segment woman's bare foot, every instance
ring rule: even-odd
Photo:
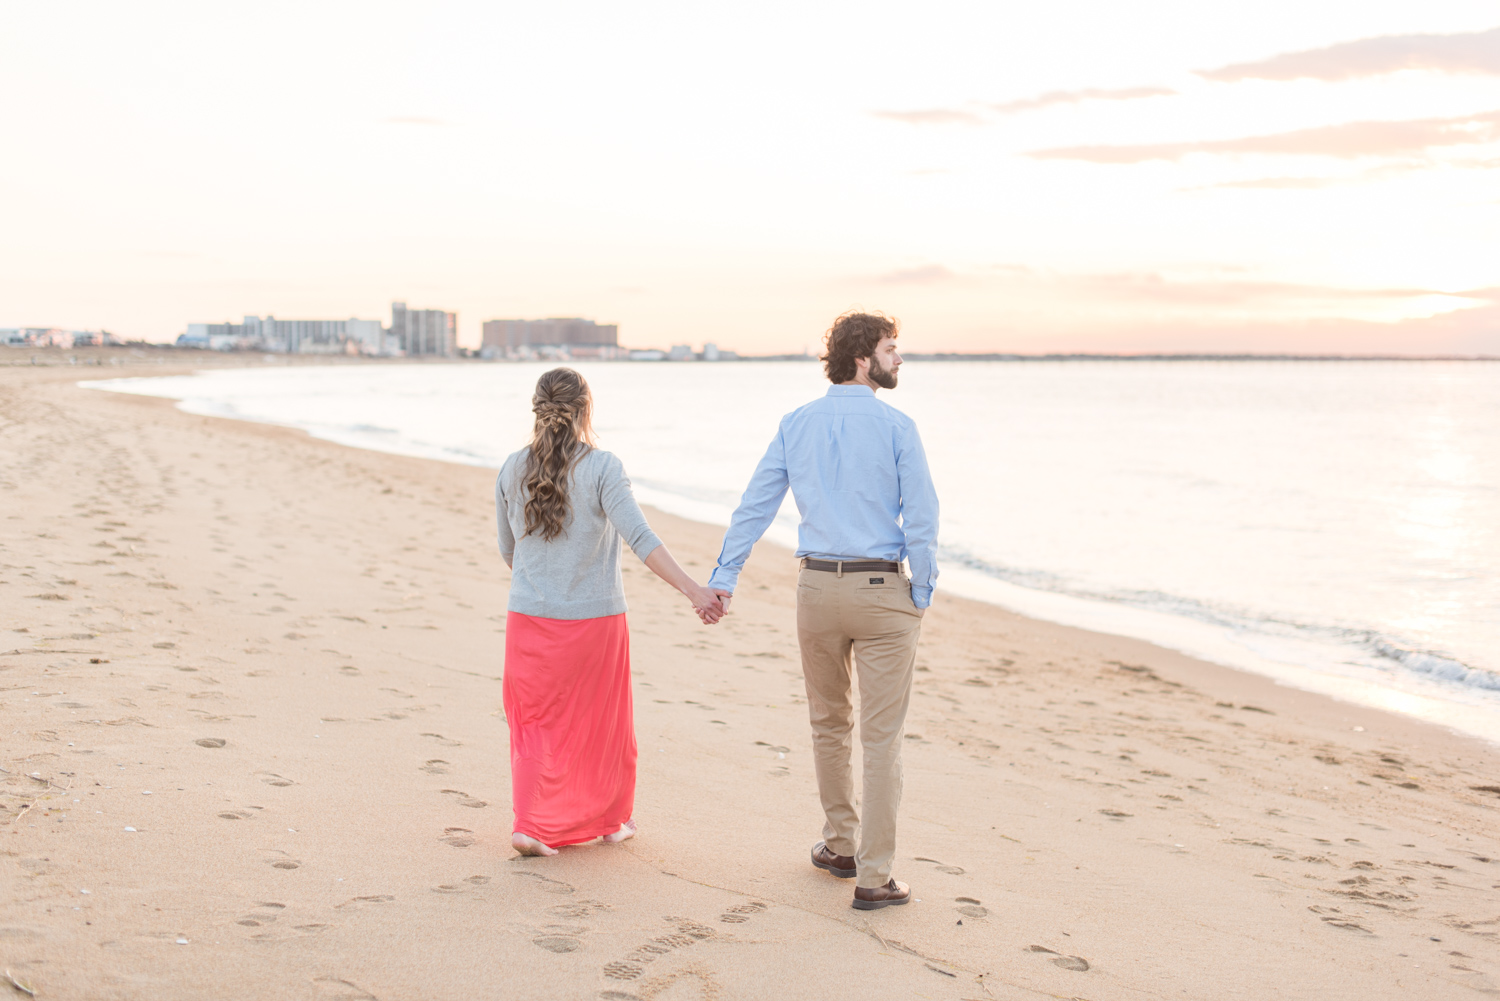
[[[519,832],[513,832],[512,847],[523,855],[530,856],[552,856],[558,854],[557,850],[548,846],[537,840]]]
[[[630,819],[623,823],[617,831],[602,837],[603,842],[612,844],[622,842],[634,837],[637,832],[637,826],[634,820]]]

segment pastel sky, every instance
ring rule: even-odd
[[[898,315],[907,351],[1201,351],[1500,354],[1500,10],[1492,0],[1262,0],[1250,3],[1072,0],[1043,3],[404,3],[0,3],[0,326],[52,325],[168,341],[189,323],[270,314],[285,318],[388,318],[390,301],[458,311],[461,342],[476,343],[485,318],[579,315],[621,324],[621,341],[639,347],[713,341],[749,354],[809,349],[834,315],[855,306]]]

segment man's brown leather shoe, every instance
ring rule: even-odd
[[[835,855],[828,847],[825,842],[821,841],[812,848],[811,857],[813,865],[830,873],[840,878],[853,878],[858,874],[855,860],[851,857]]]
[[[852,906],[857,909],[871,910],[893,905],[904,905],[910,900],[910,890],[908,885],[892,879],[885,886],[874,888],[856,887]]]

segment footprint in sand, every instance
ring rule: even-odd
[[[458,790],[449,789],[445,789],[440,792],[446,795],[451,795],[456,797],[459,804],[466,807],[477,808],[483,808],[487,806],[487,802],[473,798],[466,793]]]
[[[388,903],[395,900],[394,895],[386,894],[369,895],[357,896],[335,906],[336,910],[348,907],[361,907]]]
[[[611,962],[604,966],[602,971],[605,977],[616,980],[628,981],[640,978],[645,972],[645,965],[677,949],[684,948],[715,936],[714,930],[689,918],[668,915],[663,919],[676,928],[675,932],[656,937],[632,950],[623,960]],[[753,913],[765,909],[766,905],[756,903],[739,906],[746,908]],[[739,914],[733,914],[740,922],[749,919]]]
[[[669,992],[671,998],[685,998],[690,996],[685,992],[693,988],[677,989],[676,985],[681,981],[696,982],[696,997],[705,1001],[715,1001],[722,996],[722,988],[709,974],[699,969],[687,968],[670,971],[641,982],[637,987],[639,994],[612,990],[602,991],[597,997],[611,1001],[645,1001],[662,996]]]
[[[532,939],[533,944],[547,951],[559,954],[573,952],[581,948],[582,942],[578,937],[589,930],[583,926],[549,924],[537,929],[541,933]]]
[[[617,961],[606,964],[603,968],[603,974],[608,978],[627,981],[637,979],[645,973],[644,968],[634,963]],[[618,992],[606,992],[604,996],[627,997],[634,998],[634,995],[622,994]]]
[[[420,736],[434,739],[443,746],[449,746],[451,747],[462,746],[460,741],[445,737],[437,733],[422,733]]]
[[[268,864],[275,868],[286,870],[294,870],[300,867],[300,861],[292,858],[288,853],[278,850],[262,849],[268,856],[266,860]]]
[[[263,782],[274,787],[288,787],[297,783],[278,774],[262,771],[254,774]]]
[[[216,815],[222,819],[231,820],[251,819],[254,815],[247,811],[241,810],[222,812]]]
[[[439,775],[448,774],[449,770],[449,762],[439,759],[429,759],[418,769],[429,774]]]
[[[763,741],[755,741],[755,746],[764,748],[776,754],[776,761],[784,760],[790,751],[787,746],[773,744]],[[782,765],[773,765],[768,773],[771,777],[778,778],[789,777],[790,773],[789,767]]]
[[[208,748],[222,748],[226,746],[226,740],[221,738],[201,738],[194,741],[197,746]]]
[[[276,922],[287,905],[275,902],[260,902],[253,909],[235,920],[236,924],[250,928],[259,928]],[[260,933],[262,937],[266,933]]]
[[[532,872],[517,872],[511,874],[517,877],[534,881],[533,886],[546,892],[558,894],[571,894],[576,892],[576,888],[569,884]],[[517,856],[522,859],[528,856]]]
[[[934,859],[923,857],[916,857],[913,861],[930,863],[936,866],[936,871],[954,875],[962,875],[967,871],[963,868],[955,865],[950,865]]]
[[[988,915],[987,909],[983,907],[978,899],[967,897],[958,897],[954,899],[959,905],[956,909],[959,913],[972,918],[982,918]]]
[[[475,844],[475,839],[470,830],[459,827],[449,827],[445,829],[443,836],[438,840],[457,848],[465,848]]]
[[[613,906],[591,900],[587,900],[575,903],[556,905],[547,909],[547,913],[552,917],[579,919],[587,917],[593,914],[613,910]]]
[[[1343,913],[1339,907],[1323,907],[1314,905],[1307,907],[1309,911],[1319,915],[1321,921],[1334,928],[1368,934],[1374,934],[1370,929],[1359,922],[1354,915]]]
[[[459,883],[438,885],[432,888],[434,892],[446,894],[456,894],[466,892],[482,886],[490,882],[491,877],[480,875],[475,875],[466,878]]]
[[[719,920],[723,923],[745,923],[750,917],[767,909],[767,905],[759,902],[750,902],[728,908],[725,913],[720,915]]]
[[[1061,954],[1049,948],[1038,945],[1030,945],[1029,951],[1047,956],[1053,964],[1061,968],[1078,972],[1084,972],[1090,969],[1088,961],[1080,957]]]
[[[319,990],[321,997],[332,1001],[378,1001],[378,998],[351,981],[331,976],[314,978],[313,983]]]

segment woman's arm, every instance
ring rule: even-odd
[[[633,495],[629,481],[618,458],[607,454],[600,481],[600,504],[607,518],[630,547],[654,573],[689,598],[701,620],[706,624],[715,624],[725,611],[718,596],[710,589],[697,583],[677,562],[650,527]]]
[[[513,567],[513,557],[516,541],[508,521],[508,515],[506,499],[503,492],[504,468],[497,478],[495,492],[495,501],[497,520],[497,535],[500,552],[508,567]]]
[[[689,598],[702,621],[706,624],[714,624],[721,618],[725,611],[717,594],[707,587],[698,583],[682,568],[664,545],[658,545],[645,560],[645,565],[655,574]]]

